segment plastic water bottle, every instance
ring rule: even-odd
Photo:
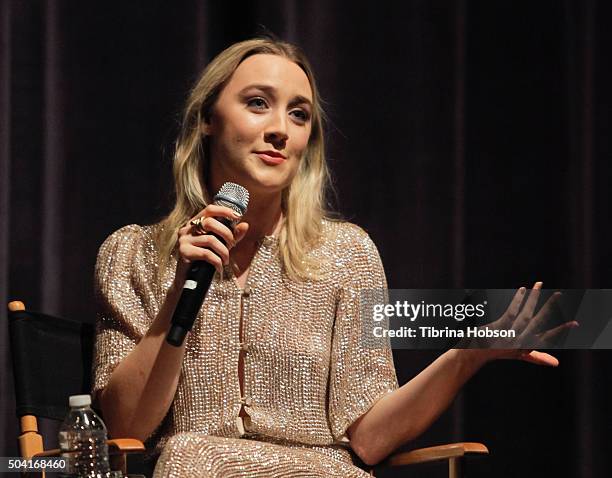
[[[74,477],[101,478],[111,477],[109,464],[106,427],[101,419],[91,408],[91,395],[76,395],[69,398],[70,411],[61,425],[59,431],[59,442],[62,458],[66,459],[67,471],[63,476]]]

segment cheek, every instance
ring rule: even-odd
[[[227,147],[231,148],[237,146],[242,146],[251,143],[258,137],[261,127],[259,118],[252,115],[245,115],[238,111],[230,111],[220,119],[219,123],[223,126],[220,135]]]
[[[293,147],[297,154],[301,154],[307,149],[308,143],[310,135],[310,130],[306,131],[303,129],[297,131],[294,136]]]
[[[244,143],[251,143],[253,140],[258,139],[263,130],[262,119],[255,116],[243,116],[233,123],[233,136],[236,142],[243,144]]]

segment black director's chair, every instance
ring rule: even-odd
[[[89,394],[91,389],[91,369],[94,335],[94,325],[77,322],[28,311],[22,302],[9,302],[9,322],[11,353],[13,361],[17,415],[20,421],[21,433],[18,439],[21,458],[59,456],[59,449],[45,450],[42,437],[38,428],[38,418],[46,418],[62,422],[68,411],[68,399],[70,395]],[[117,439],[108,441],[112,469],[118,468],[122,473],[126,473],[126,453],[145,451],[142,442],[134,439]],[[25,474],[25,476],[45,476],[45,472]]]

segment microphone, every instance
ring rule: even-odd
[[[188,272],[181,296],[173,314],[171,327],[165,340],[170,344],[177,347],[181,346],[187,333],[191,330],[196,317],[201,307],[215,272],[215,266],[205,261],[194,261]],[[214,198],[214,204],[227,207],[243,216],[248,206],[249,194],[245,188],[234,183],[226,182]],[[223,217],[215,219],[231,229],[238,221]],[[213,235],[225,244],[224,239],[213,233],[208,233]]]

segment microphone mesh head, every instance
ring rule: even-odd
[[[214,198],[214,203],[218,205],[224,206],[229,208],[241,215],[244,215],[247,209],[249,198],[249,193],[245,188],[237,184],[230,182],[226,182],[220,189]]]

